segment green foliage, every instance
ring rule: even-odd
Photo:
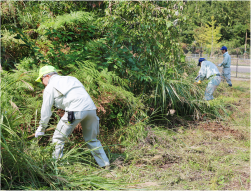
[[[27,136],[33,133],[38,125],[42,100],[42,93],[43,85],[34,81],[38,74],[39,68],[46,64],[50,64],[56,67],[60,74],[73,76],[79,79],[83,84],[95,103],[101,123],[101,130],[118,142],[126,145],[139,142],[147,136],[146,124],[155,123],[157,119],[163,122],[171,118],[170,110],[176,110],[174,115],[196,119],[200,119],[202,114],[206,114],[211,117],[220,117],[225,114],[224,105],[218,99],[210,102],[202,101],[206,83],[199,86],[193,84],[194,78],[197,74],[197,69],[190,63],[185,62],[181,46],[182,39],[179,35],[185,30],[190,37],[188,41],[192,41],[193,37],[191,26],[201,26],[202,22],[210,22],[205,16],[209,14],[204,10],[215,3],[203,2],[189,2],[189,4],[198,5],[194,14],[199,14],[191,18],[194,24],[188,27],[187,15],[192,14],[183,10],[184,2],[153,2],[147,1],[129,2],[125,1],[103,2],[82,2],[50,1],[36,2],[32,1],[15,2],[3,2],[3,18],[2,22],[4,30],[2,34],[2,62],[3,70],[1,74],[1,124],[3,128],[1,134],[1,144],[4,149],[2,161],[3,166],[2,177],[4,177],[3,189],[112,189],[112,182],[96,176],[88,176],[89,169],[78,172],[74,170],[76,166],[81,165],[87,166],[87,156],[89,152],[70,138],[70,142],[66,149],[64,160],[70,161],[69,168],[60,171],[50,157],[53,147],[46,145],[46,147],[41,146],[40,142],[26,140]],[[206,43],[212,45],[211,30],[223,21],[215,17],[216,22],[212,21],[205,29],[209,29],[207,34],[208,38]],[[54,110],[49,124],[56,124],[58,117]],[[221,32],[218,30],[213,33],[214,37],[213,44],[220,38],[214,38]],[[41,140],[45,145],[49,142]],[[67,177],[67,173],[75,175]],[[201,19],[194,21],[195,17]]]
[[[2,38],[1,39],[1,66],[6,70],[10,69],[14,69],[15,65],[15,64],[19,62],[19,59],[21,59],[24,57],[29,55],[30,51],[29,49],[25,48],[25,43],[22,39],[16,38],[17,34],[6,29],[1,31]]]
[[[34,73],[29,72],[22,70],[17,70],[13,73],[9,72],[2,72],[1,87],[2,92],[1,93],[1,112],[5,114],[5,117],[3,122],[5,125],[9,125],[19,131],[23,128],[29,128],[32,133],[35,129],[35,127],[31,127],[31,123],[36,123],[36,121],[31,121],[34,120],[34,116],[37,116],[38,109],[38,105],[41,105],[41,100],[37,95],[36,90],[34,87],[34,83],[32,78]],[[25,113],[22,119],[18,116],[23,113]]]
[[[59,29],[63,30],[72,29],[78,25],[82,24],[86,24],[88,22],[92,22],[94,19],[94,15],[90,13],[81,11],[77,11],[79,12],[73,12],[69,14],[65,14],[61,16],[60,15],[58,16],[50,22],[46,22],[41,24],[38,28],[38,32],[43,33],[45,29],[53,29],[57,30]]]
[[[36,68],[36,64],[34,59],[30,57],[25,57],[24,59],[20,60],[20,62],[21,63],[17,64],[17,68],[25,68],[23,69],[28,70],[32,68]]]
[[[15,5],[14,6],[12,2],[1,2],[1,7],[0,11],[1,15],[1,25],[5,24],[6,23],[11,23],[12,25],[16,24],[15,13],[16,12]]]
[[[74,12],[60,16],[58,16],[50,22],[42,23],[40,27],[36,30],[39,34],[38,39],[36,43],[36,47],[43,55],[39,56],[40,62],[48,63],[54,65],[57,63],[56,66],[58,69],[63,67],[66,68],[69,63],[75,65],[77,59],[82,59],[78,57],[81,56],[82,49],[83,49],[82,45],[91,38],[93,37],[95,30],[95,26],[89,25],[89,22],[94,19],[94,15],[90,13],[81,11],[77,12]],[[39,55],[37,52],[35,55]]]
[[[127,80],[119,78],[114,72],[108,72],[106,69],[100,72],[95,68],[95,64],[88,61],[86,61],[81,64],[79,63],[79,67],[74,69],[72,75],[79,79],[84,85],[86,90],[90,94],[94,101],[97,108],[98,114],[103,128],[108,130],[120,128],[122,126],[128,125],[131,119],[137,117],[140,119],[141,115],[145,113],[141,110],[144,108],[142,103],[139,98],[135,98],[133,94],[125,89],[128,89],[128,84]],[[137,115],[134,114],[137,110]]]
[[[149,96],[154,95],[146,101],[147,107],[159,108],[162,113],[168,113],[169,109],[175,109],[178,115],[191,114],[196,111],[195,100],[202,96],[202,91],[194,87],[191,83],[191,78],[186,79],[182,77],[186,63],[180,59],[184,58],[178,41],[179,31],[179,26],[177,22],[182,22],[186,19],[179,14],[178,8],[169,11],[168,7],[178,6],[175,3],[163,4],[167,7],[160,7],[158,3],[144,2],[119,2],[112,4],[112,11],[107,8],[105,17],[98,19],[94,25],[95,27],[89,25],[86,21],[95,17],[91,14],[86,12],[74,12],[61,16],[57,16],[53,22],[43,23],[37,31],[41,31],[39,39],[36,43],[26,37],[23,33],[16,29],[15,30],[20,32],[19,36],[31,49],[34,55],[34,62],[47,63],[53,65],[65,75],[81,71],[81,75],[77,76],[81,78],[82,73],[90,70],[101,73],[113,71],[113,77],[116,76],[122,79],[127,79],[127,85],[122,88],[113,85],[102,81],[100,76],[93,77],[93,73],[85,74],[86,79],[92,79],[95,83],[94,89],[99,88],[100,92],[96,94],[96,98],[102,100],[102,98],[97,96],[103,94],[107,95],[112,94],[109,99],[102,101],[110,103],[106,119],[120,118],[120,125],[125,125],[129,120],[120,114],[124,112],[124,106],[119,109],[118,105],[127,105],[127,103],[119,100],[123,94],[127,95],[126,99],[134,96],[124,92],[124,88],[131,91],[136,95],[140,95],[143,93]],[[87,63],[78,62],[80,60],[91,60],[94,64],[88,70],[84,71],[80,68]],[[75,27],[83,27],[77,30],[88,32],[94,32],[89,36],[80,34],[80,38],[76,38],[77,32]],[[128,110],[134,104],[129,104],[125,110]],[[90,37],[101,37],[93,40]],[[81,44],[77,44],[73,40],[77,40]],[[41,32],[46,28],[46,33]],[[43,55],[40,53],[45,49]],[[190,72],[194,73],[192,67]],[[122,92],[119,96],[117,92]],[[128,116],[129,117],[133,111],[133,109]],[[25,64],[20,64],[26,67]],[[73,68],[78,67],[78,70]],[[104,87],[107,89],[100,89]]]
[[[179,46],[177,37],[178,37],[179,30],[174,26],[173,21],[179,19],[181,23],[184,17],[175,15],[176,10],[172,10],[168,11],[168,7],[172,7],[173,3],[167,4],[165,8],[157,6],[159,5],[148,2],[116,2],[112,7],[112,11],[106,10],[107,16],[98,20],[99,26],[99,31],[106,32],[106,36],[108,48],[111,52],[105,59],[108,59],[101,65],[112,64],[111,69],[118,70],[124,72],[120,76],[126,75],[134,80],[139,79],[139,81],[144,82],[143,77],[150,76],[149,72],[151,63],[156,58],[162,61],[171,62],[175,64],[179,63]],[[129,70],[128,75],[125,73],[125,69]],[[128,57],[123,56],[123,53],[131,57]],[[125,64],[120,60],[123,58]],[[157,10],[161,9],[161,11]]]
[[[195,29],[194,37],[198,46],[205,47],[210,51],[211,55],[213,54],[213,47],[216,47],[221,36],[220,32],[221,26],[215,26],[216,22],[214,19],[214,16],[211,16],[211,22],[208,22],[208,24],[205,24],[205,27],[203,26],[198,29]]]
[[[51,158],[51,154],[54,148],[54,145],[38,146],[39,142],[36,138],[28,142],[26,135],[13,130],[13,127],[3,124],[3,118],[6,116],[1,114],[1,119],[0,124],[3,131],[7,132],[5,135],[1,134],[1,151],[2,155],[1,160],[1,188],[8,190],[16,189],[23,190],[44,189],[48,190],[79,189],[83,190],[90,189],[112,189],[117,188],[118,182],[114,182],[93,174],[89,172],[93,168],[88,163],[88,155],[90,154],[90,150],[84,148],[84,145],[75,145],[71,143],[65,150],[65,155],[60,161],[56,161]],[[65,163],[67,165],[67,169],[61,170]],[[74,173],[74,175],[70,176],[68,175]],[[79,172],[75,171],[79,168]]]
[[[182,28],[181,40],[185,43],[191,45],[195,39],[194,36],[194,32],[193,32],[195,28],[202,27],[206,23],[210,22],[212,14],[217,22],[215,23],[216,27],[221,25],[221,30],[220,32],[222,35],[219,41],[235,41],[235,48],[245,44],[245,33],[250,31],[250,2],[246,1],[188,1],[184,7],[183,14],[188,18],[187,23],[185,23],[181,26]],[[249,44],[250,40],[249,38],[247,44]]]
[[[1,22],[2,26],[11,25],[22,27],[24,30],[31,29],[36,29],[42,23],[48,21],[56,16],[61,15],[74,11],[81,11],[88,10],[87,2],[81,1],[60,1],[62,2],[56,1],[9,1],[5,2],[2,2],[1,7]]]

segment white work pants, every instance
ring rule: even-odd
[[[214,99],[213,94],[217,87],[220,83],[221,81],[221,77],[219,76],[214,76],[209,82],[206,89],[204,99],[208,101]]]
[[[66,112],[59,122],[53,136],[52,143],[56,143],[55,150],[53,154],[53,157],[57,159],[62,157],[63,155],[64,142],[66,141],[68,136],[72,133],[75,127],[79,124],[80,122],[83,130],[83,135],[84,139],[87,143],[88,148],[91,149],[96,149],[92,151],[91,152],[99,166],[101,167],[106,166],[110,164],[109,161],[99,140],[97,140],[97,136],[99,133],[99,119],[96,114],[96,110],[88,110],[86,111],[82,111],[74,112],[74,114],[75,120],[70,125],[68,122],[68,112]]]

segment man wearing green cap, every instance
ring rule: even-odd
[[[77,125],[80,122],[83,130],[83,136],[87,144],[90,149],[94,149],[92,153],[96,161],[100,167],[104,167],[110,164],[108,159],[99,140],[97,140],[97,136],[99,133],[99,119],[96,113],[96,108],[94,103],[82,84],[79,80],[74,77],[68,76],[59,76],[53,66],[43,66],[39,72],[39,77],[35,80],[38,82],[42,82],[45,87],[43,94],[43,102],[41,110],[41,117],[40,124],[35,134],[35,138],[36,137],[44,135],[45,130],[52,114],[51,109],[54,104],[57,108],[65,110],[65,114],[60,120],[55,131],[51,142],[56,144],[54,153],[53,154],[53,158],[57,159],[62,157],[63,153],[64,143]]]

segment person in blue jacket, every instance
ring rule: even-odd
[[[231,78],[231,67],[230,69],[231,63],[231,58],[227,51],[227,47],[225,46],[224,46],[219,50],[222,50],[222,53],[224,58],[222,63],[217,66],[222,67],[223,65],[222,73],[222,77],[225,78],[229,86],[232,87]]]
[[[221,81],[220,73],[216,65],[213,63],[209,61],[208,61],[204,58],[200,58],[198,64],[201,68],[199,72],[199,75],[194,79],[197,80],[197,83],[202,83],[200,82],[208,78],[209,82],[205,91],[205,94],[204,99],[208,101],[214,99],[213,94],[213,93]]]

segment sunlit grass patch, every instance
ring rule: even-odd
[[[250,158],[250,146],[249,114],[249,105],[247,100],[239,102],[244,92],[248,94],[249,89],[243,89],[241,85],[235,89],[222,88],[228,90],[224,93],[231,96],[221,96],[209,102],[213,106],[222,105],[232,117],[225,116],[225,121],[220,121],[207,118],[205,120],[172,129],[161,127],[154,127],[151,131],[151,135],[154,139],[148,142],[146,141],[139,147],[131,145],[125,152],[131,157],[128,158],[129,166],[121,167],[125,170],[117,169],[118,172],[131,172],[130,177],[124,174],[123,180],[137,183],[138,178],[142,182],[153,181],[158,182],[158,186],[155,186],[155,189],[219,189],[217,190],[234,188],[242,190],[249,188],[250,182],[249,164]],[[240,113],[240,108],[245,109]]]

